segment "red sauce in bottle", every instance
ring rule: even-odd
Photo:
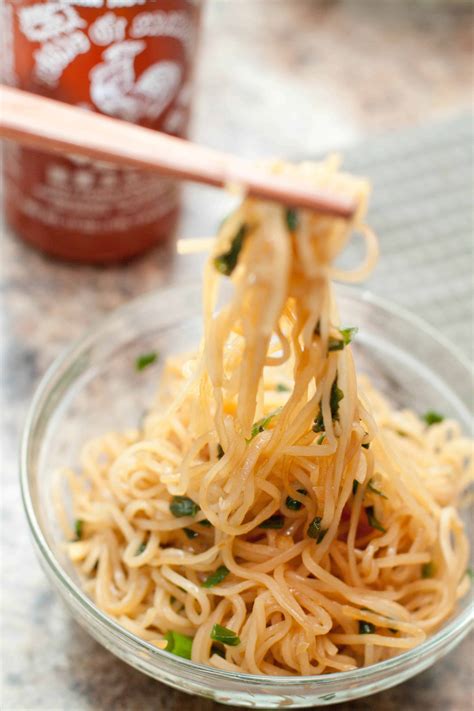
[[[19,88],[178,136],[186,136],[190,106],[192,69],[199,23],[200,2],[188,0],[83,0],[68,2],[29,0],[6,0],[3,10],[4,42],[3,81]],[[18,235],[31,244],[56,257],[91,263],[115,261],[135,256],[171,236],[179,214],[179,193],[175,182],[157,175],[71,155],[59,156],[8,143],[5,150],[5,206],[7,219]]]

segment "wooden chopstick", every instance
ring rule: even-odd
[[[13,88],[0,85],[0,137],[13,140],[31,147],[64,153],[69,152],[112,162],[121,165],[153,170],[167,176],[220,187],[236,184],[249,194],[295,207],[309,208],[323,213],[350,218],[355,210],[354,200],[347,196],[337,196],[324,189],[313,189],[257,168],[249,161],[155,131]]]

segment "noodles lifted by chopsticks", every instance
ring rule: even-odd
[[[68,544],[69,553],[84,578],[84,587],[100,608],[142,638],[182,656],[223,669],[270,675],[313,674],[347,670],[379,661],[417,645],[447,619],[467,587],[468,543],[455,505],[472,474],[472,442],[462,437],[459,426],[432,413],[426,423],[410,411],[396,412],[364,378],[357,379],[350,345],[356,329],[342,328],[330,280],[358,281],[367,276],[377,260],[377,239],[363,223],[368,193],[367,182],[339,173],[336,161],[274,168],[356,199],[359,209],[351,222],[248,199],[223,223],[204,275],[204,340],[197,354],[168,361],[156,402],[141,431],[107,434],[85,445],[80,476],[67,472],[76,520],[76,540]],[[333,265],[354,229],[363,234],[367,255],[361,267],[345,274]],[[216,312],[220,283],[231,276],[234,287],[230,300]],[[75,535],[62,515],[68,539]]]

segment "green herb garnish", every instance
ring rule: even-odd
[[[375,515],[373,506],[368,506],[370,507],[365,507],[365,509],[369,525],[373,528],[380,531],[384,533],[387,531],[378,520]]]
[[[371,634],[375,633],[375,625],[369,622],[361,620],[359,620],[359,634]]]
[[[309,537],[318,540],[321,533],[321,525],[322,517],[316,516],[312,521],[308,527],[307,534]]]
[[[286,222],[289,230],[293,232],[297,229],[299,221],[298,216],[297,210],[289,207],[286,211]]]
[[[351,342],[358,331],[358,327],[347,327],[349,328],[339,329],[339,330],[343,338],[344,344],[345,345],[347,345]]]
[[[279,529],[283,528],[284,524],[284,517],[279,514],[275,514],[261,523],[258,528],[267,529]]]
[[[216,644],[211,645],[211,657],[214,653],[215,654],[222,658],[225,658],[225,651],[220,647]]]
[[[344,394],[337,384],[337,376],[331,388],[330,401],[331,414],[333,420],[337,420],[339,416],[339,405],[340,401],[344,398]]]
[[[143,553],[145,551],[146,547],[146,542],[142,542],[137,549],[135,555],[139,555]]]
[[[247,225],[243,224],[240,228],[232,241],[228,251],[214,258],[214,265],[217,271],[218,271],[226,276],[230,276],[236,267],[239,257],[248,229]]]
[[[470,567],[468,567],[465,572],[465,573],[472,581],[474,578],[474,572],[472,568]]]
[[[323,443],[325,436],[324,432],[323,434],[319,435],[321,436],[317,439],[317,444],[320,445]]]
[[[278,383],[276,387],[276,391],[279,392],[289,392],[290,390],[290,389],[286,384],[282,383]]]
[[[339,420],[339,403],[344,398],[344,394],[337,384],[337,376],[331,387],[330,400],[331,415],[333,420]],[[312,428],[313,432],[318,432],[325,431],[325,427],[321,408],[319,413],[315,419]]]
[[[436,572],[436,566],[434,562],[432,561],[426,562],[428,563],[423,564],[421,570],[421,574],[423,579],[433,578]]]
[[[230,646],[238,646],[240,643],[240,639],[236,633],[229,629],[219,624],[215,624],[212,629],[210,634],[210,638],[215,641]]]
[[[318,536],[317,541],[318,544],[322,542],[326,535],[328,531],[328,529],[323,529],[325,530],[321,530]]]
[[[199,536],[199,532],[195,531],[192,529],[185,527],[183,530],[187,538],[191,540]]]
[[[371,492],[375,494],[380,496],[385,499],[389,498],[381,491],[375,487],[373,483],[373,479],[371,477],[368,482],[367,487]]]
[[[438,413],[434,411],[427,411],[422,417],[422,418],[426,423],[429,426],[442,422],[444,420],[444,416],[443,416]]]
[[[277,408],[266,416],[255,422],[252,427],[250,437],[246,442],[250,442],[253,438],[266,429],[274,417],[279,414],[282,408]]]
[[[84,522],[80,519],[76,519],[74,524],[74,528],[76,540],[77,541],[81,540],[83,531],[83,526]]]
[[[328,344],[328,352],[332,352],[336,351],[343,350],[344,346],[344,344],[343,340],[332,337],[329,337]]]
[[[165,650],[177,656],[187,659],[191,659],[192,646],[193,642],[193,638],[174,631],[170,631],[163,636],[167,643]]]
[[[229,569],[225,566],[221,565],[211,574],[202,582],[202,587],[209,588],[213,587],[223,581],[229,573]]]
[[[217,458],[220,460],[224,455],[224,451],[220,443],[217,446]]]
[[[340,334],[342,338],[330,337],[328,343],[328,351],[330,352],[342,350],[350,343],[358,331],[358,327],[351,327],[353,328],[338,329]]]
[[[320,411],[314,420],[313,426],[312,427],[312,431],[316,433],[318,433],[325,430],[324,422],[322,413],[322,409]]]
[[[143,371],[147,367],[157,361],[158,357],[158,352],[149,352],[140,355],[136,359],[135,363],[135,367],[138,372]]]
[[[169,507],[172,514],[176,517],[195,516],[200,509],[200,508],[193,500],[188,497],[184,496],[174,496],[171,503]]]
[[[301,509],[304,504],[298,500],[291,497],[287,496],[285,503],[286,507],[291,510],[297,511]],[[307,491],[302,488],[297,490],[297,492],[305,496],[307,495]]]

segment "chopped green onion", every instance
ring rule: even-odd
[[[423,564],[421,570],[421,574],[423,579],[433,578],[436,572],[436,566],[434,562],[433,561],[429,561],[428,563]]]
[[[142,542],[137,549],[135,555],[139,555],[143,553],[145,551],[146,547],[146,542]]]
[[[422,418],[426,423],[429,426],[442,422],[444,420],[444,416],[443,416],[438,413],[434,411],[427,411],[422,417]]]
[[[337,384],[337,375],[331,387],[330,400],[330,405],[332,420],[339,420],[339,403],[344,398],[344,394]],[[320,432],[325,431],[325,427],[321,408],[320,411],[316,417],[312,427],[313,432]]]
[[[333,352],[341,350],[343,350],[344,346],[344,344],[343,340],[337,338],[331,337],[329,337],[328,344],[328,352]]]
[[[200,508],[193,500],[188,497],[184,496],[174,496],[171,503],[169,507],[172,514],[176,517],[195,516],[200,509]]]
[[[347,327],[349,328],[339,329],[339,330],[343,338],[344,344],[345,345],[346,345],[350,344],[353,338],[357,333],[358,331],[358,327]]]
[[[157,361],[158,357],[158,352],[149,352],[141,355],[137,357],[135,363],[135,367],[138,372],[143,371],[147,367]]]
[[[76,542],[77,541],[81,540],[83,531],[83,526],[84,522],[80,519],[76,519],[75,521],[74,528],[76,538]]]
[[[212,527],[212,524],[208,519],[204,519],[198,522],[199,524],[200,525],[204,527]]]
[[[313,432],[317,433],[325,430],[324,422],[323,417],[321,409],[319,413],[316,417],[313,424],[312,429]]]
[[[191,540],[199,536],[199,532],[195,531],[192,529],[185,527],[183,530],[187,538]]]
[[[330,400],[330,404],[332,419],[337,420],[339,416],[339,405],[340,401],[344,398],[344,394],[337,384],[337,376],[334,381],[331,389]]]
[[[319,539],[321,531],[321,524],[322,518],[317,515],[312,521],[309,526],[307,531],[307,535],[311,538],[315,539]]]
[[[474,572],[472,568],[470,567],[469,566],[466,570],[465,574],[472,580],[474,579]]]
[[[187,659],[191,659],[192,646],[193,642],[193,638],[174,631],[170,631],[163,636],[167,642],[165,650],[177,656]]]
[[[356,495],[358,489],[359,483],[357,480],[353,480],[352,491],[354,496],[355,495]]]
[[[283,383],[278,383],[276,387],[276,391],[279,392],[288,392],[290,391],[290,387]]]
[[[230,646],[238,646],[240,643],[240,639],[236,633],[229,629],[219,624],[215,624],[212,629],[210,634],[210,638],[215,641]]]
[[[317,444],[320,445],[321,445],[324,440],[325,436],[324,432],[323,434],[321,434],[317,440]]]
[[[288,509],[296,511],[300,510],[302,508],[303,504],[302,502],[289,496],[286,498],[285,505],[286,505]],[[297,489],[297,492],[303,495],[307,495],[307,491],[304,489]]]
[[[247,225],[243,224],[240,228],[232,241],[228,251],[214,258],[214,265],[217,271],[218,271],[226,276],[230,276],[236,267],[239,257],[248,229]]]
[[[298,226],[299,221],[298,214],[296,210],[292,208],[288,208],[286,211],[286,220],[288,228],[292,232],[296,230]]]
[[[373,483],[373,479],[371,477],[368,482],[367,487],[371,492],[375,494],[380,496],[385,499],[389,498],[381,491],[375,487]]]
[[[225,658],[225,652],[222,648],[215,644],[213,644],[211,648],[211,657],[214,653],[215,654],[222,658]]]
[[[407,437],[407,433],[401,430],[396,430],[397,434],[402,437]]]
[[[371,634],[375,633],[375,625],[369,622],[363,620],[359,620],[359,634]]]
[[[365,509],[369,525],[373,528],[378,530],[384,533],[387,531],[378,520],[375,515],[373,506],[368,506],[370,507],[365,507]]]
[[[213,573],[206,577],[206,578],[202,583],[202,587],[209,588],[217,585],[224,580],[226,576],[230,573],[229,569],[225,566],[221,565]]]
[[[370,442],[368,443],[363,443],[361,446],[366,449],[368,450],[370,446]]]
[[[284,517],[281,515],[275,514],[261,523],[258,528],[267,529],[279,529],[283,528],[284,524]]]
[[[220,443],[217,446],[217,458],[220,460],[224,455],[224,451]]]
[[[338,329],[340,334],[341,334],[342,338],[329,337],[328,350],[330,352],[336,351],[343,350],[346,345],[349,345],[355,335],[358,331],[358,327],[351,327],[353,328]]]
[[[282,408],[277,408],[266,416],[255,422],[252,427],[251,432],[251,436],[247,441],[249,442],[260,433],[264,431],[268,426],[272,420],[276,415],[280,413]]]
[[[328,531],[328,529],[323,529],[325,530],[321,530],[318,536],[317,541],[318,544],[322,542],[326,535]]]

